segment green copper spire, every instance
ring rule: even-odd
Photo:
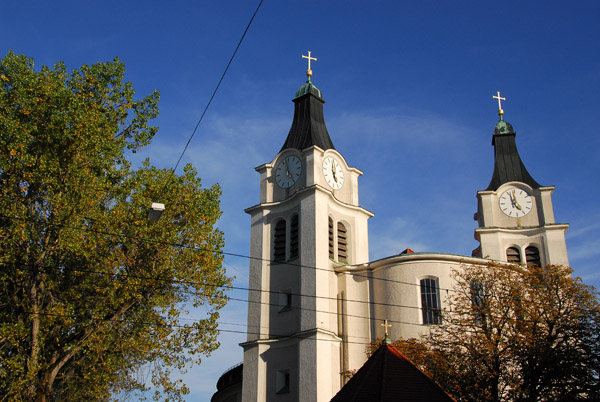
[[[311,93],[321,99],[323,99],[321,91],[308,79],[305,84],[296,91],[294,98],[295,99],[307,94]]]

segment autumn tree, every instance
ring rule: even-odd
[[[592,288],[582,284],[579,278],[572,278],[570,268],[549,265],[545,267],[519,265],[491,264],[487,266],[468,265],[454,272],[456,284],[443,315],[443,325],[433,326],[430,333],[422,339],[401,340],[396,344],[412,360],[429,374],[448,392],[460,401],[528,402],[539,401],[600,401],[600,306],[597,292]]]
[[[149,144],[157,130],[149,122],[158,115],[158,92],[135,101],[132,84],[124,81],[124,65],[118,59],[68,71],[62,63],[34,70],[33,60],[10,52],[0,62],[0,401],[61,401],[106,400],[144,389],[150,384],[145,375],[149,369],[156,397],[177,400],[187,391],[184,384],[171,378],[173,370],[182,370],[217,348],[217,311],[226,304],[222,288],[229,283],[222,268],[223,234],[214,227],[220,214],[218,186],[203,188],[195,170],[188,165],[180,176],[151,166],[147,160],[140,168],[132,168],[126,156]],[[155,224],[146,218],[152,200],[167,204],[163,217]],[[202,307],[203,317],[194,321],[181,320],[180,313],[185,307]]]

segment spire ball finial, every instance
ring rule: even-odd
[[[501,105],[501,101],[506,99],[505,97],[501,97],[500,95],[500,91],[497,91],[497,96],[493,96],[494,99],[498,99],[498,114],[500,118],[500,120],[503,120],[503,116],[504,112]]]
[[[307,77],[310,81],[310,78],[312,75],[313,74],[311,68],[311,60],[317,61],[317,58],[313,57],[311,57],[311,51],[308,51],[308,56],[302,55],[302,58],[304,58],[308,59],[308,68],[306,72]]]

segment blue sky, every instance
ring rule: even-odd
[[[473,237],[476,192],[487,187],[494,167],[491,137],[497,118],[496,90],[504,96],[505,119],[515,127],[520,154],[533,178],[544,185],[556,185],[553,199],[556,221],[571,224],[566,238],[571,265],[586,284],[600,285],[597,260],[600,256],[599,164],[600,56],[600,1],[478,1],[363,1],[265,0],[232,66],[182,162],[195,164],[206,186],[218,182],[223,187],[221,229],[225,231],[227,252],[248,255],[250,221],[243,209],[258,203],[258,176],[253,167],[271,161],[284,142],[293,116],[292,96],[305,80],[306,61],[300,58],[310,49],[318,61],[313,63],[313,80],[325,97],[325,119],[334,144],[350,164],[365,172],[359,181],[361,205],[376,214],[369,225],[371,260],[398,253],[408,247],[416,251],[435,251],[469,255],[478,246]],[[173,167],[202,112],[259,0],[181,1],[52,1],[6,0],[0,14],[0,55],[10,50],[33,57],[37,67],[64,61],[69,69],[119,57],[126,65],[126,78],[132,81],[140,97],[157,88],[161,93],[159,131],[152,145],[136,155],[136,162],[148,156],[157,167]],[[231,331],[245,332],[246,304],[233,299],[221,315],[221,348],[183,377],[193,390],[188,401],[209,401],[220,373],[241,360],[243,335]],[[247,286],[248,260],[228,256],[226,266],[238,286]],[[231,293],[232,298],[246,299],[245,292]]]

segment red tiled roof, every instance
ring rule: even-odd
[[[340,391],[336,395],[330,402],[397,402],[401,401],[438,402],[456,402],[433,381],[411,362],[408,358],[392,345],[384,343],[373,354],[367,361]]]

